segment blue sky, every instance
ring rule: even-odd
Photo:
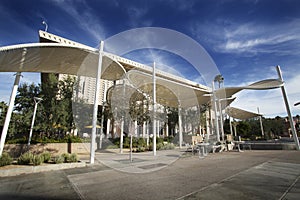
[[[73,0],[30,0],[26,1],[18,0],[2,0],[0,6],[0,46],[33,42],[38,42],[38,30],[44,30],[43,19],[48,25],[48,32],[97,48],[99,41],[128,29],[151,26],[172,29],[185,34],[200,43],[211,56],[225,80],[225,86],[237,86],[244,85],[264,79],[278,77],[275,66],[280,65],[282,70],[293,115],[300,114],[300,106],[294,108],[294,104],[300,100],[300,1],[294,0],[179,0],[154,0],[150,1],[138,0]],[[236,95],[238,99],[231,105],[255,112],[258,106],[265,116],[286,116],[280,89],[265,91],[244,91]],[[193,76],[193,70],[184,66],[187,62],[171,59],[170,55],[154,51],[155,61],[173,67],[168,71],[175,71],[197,82],[198,78]],[[0,101],[8,101],[14,78],[13,73],[0,73]],[[147,58],[147,53],[142,52],[129,55],[131,59],[149,64],[154,57]],[[39,74],[24,73],[21,81],[39,83]]]

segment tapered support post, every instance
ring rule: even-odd
[[[156,156],[156,134],[157,136],[156,129],[156,70],[155,61],[153,64],[153,76],[152,74],[153,82],[153,114],[152,118],[153,118],[152,122],[153,132],[153,155]]]
[[[99,55],[97,71],[96,82],[95,94],[94,101],[93,113],[92,122],[92,133],[90,151],[90,164],[94,164],[95,154],[96,139],[97,121],[98,103],[99,99],[100,87],[100,83],[102,67],[103,50],[104,46],[104,42],[102,41],[101,40],[99,51]]]
[[[282,85],[281,88],[282,93],[285,105],[289,119],[289,121],[292,132],[296,147],[297,150],[300,150],[299,140],[296,132],[295,126],[294,124],[292,115],[290,109],[288,100],[284,85]],[[283,79],[282,74],[280,68],[280,66],[278,66],[276,67],[279,78],[282,82],[284,82]]]
[[[2,131],[1,139],[0,144],[0,156],[1,156],[3,151],[6,138],[10,121],[11,119],[12,112],[14,107],[14,104],[18,88],[18,87],[20,80],[21,74],[19,71],[16,75],[15,81],[14,84],[11,95],[9,105],[6,116],[4,124]]]

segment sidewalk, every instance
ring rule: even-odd
[[[218,199],[222,200],[243,199],[299,199],[300,191],[300,151],[260,151],[226,152],[211,154],[202,159],[195,155],[179,155],[177,151],[158,151],[156,159],[149,153],[133,154],[133,163],[129,161],[128,153],[123,154],[103,152],[97,152],[94,166],[87,163],[86,167],[45,172],[0,178],[0,199],[70,199],[104,199],[108,200],[125,199],[195,199]]]

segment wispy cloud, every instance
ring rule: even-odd
[[[152,24],[152,20],[144,18],[144,16],[148,13],[148,9],[150,9],[145,5],[141,7],[142,6],[131,5],[127,5],[126,8],[127,14],[129,18],[128,23],[130,27],[134,28],[138,27],[141,27],[146,26],[144,27],[151,26]]]
[[[193,8],[196,2],[193,0],[186,1],[178,0],[163,0],[163,2],[167,2],[169,6],[170,5],[175,9],[180,10],[178,11],[189,12],[194,12],[195,10]]]
[[[300,19],[293,19],[285,23],[267,24],[256,22],[250,22],[242,24],[231,21],[218,19],[213,23],[197,23],[190,28],[190,31],[201,41],[205,41],[214,46],[211,48],[218,52],[225,53],[242,54],[245,56],[252,56],[259,53],[272,53],[278,55],[284,55],[299,54],[295,49],[300,49]]]
[[[98,42],[106,37],[106,32],[102,23],[99,19],[94,17],[96,15],[93,13],[93,9],[89,6],[85,0],[78,0],[75,5],[72,0],[53,0],[53,3],[60,7],[63,10],[67,13],[77,22],[78,26],[79,27],[86,31]]]

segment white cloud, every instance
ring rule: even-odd
[[[216,19],[215,23],[209,22],[189,24],[189,28],[193,35],[199,40],[208,42],[216,52],[226,53],[241,54],[244,56],[252,56],[259,53],[272,53],[278,55],[294,55],[298,54],[300,46],[300,19],[293,19],[285,23],[265,24],[258,22],[251,22],[242,24],[222,19]]]
[[[53,2],[71,16],[77,22],[79,27],[80,27],[85,31],[86,31],[98,42],[104,39],[106,35],[106,31],[104,29],[101,21],[99,21],[99,18],[95,18],[93,12],[92,8],[90,8],[86,1],[82,0],[78,1],[76,5],[80,5],[80,7],[75,7],[73,2],[69,0],[54,0]]]
[[[144,19],[143,17],[148,13],[148,7],[144,5],[145,6],[127,5],[126,8],[127,13],[129,17],[128,24],[129,22],[129,26],[134,27],[132,28],[141,27],[145,26],[145,27],[153,25],[152,24],[152,20],[148,19]]]

